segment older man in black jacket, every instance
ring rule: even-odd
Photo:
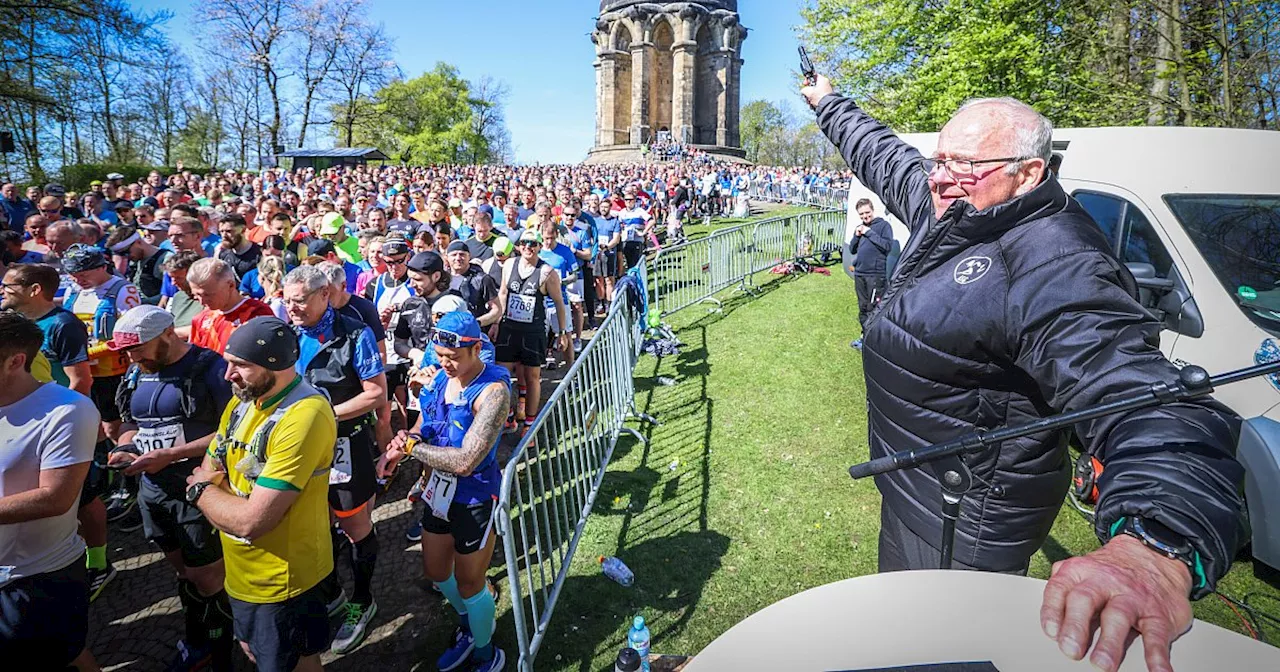
[[[870,450],[873,458],[950,439],[976,428],[1023,422],[1108,401],[1178,375],[1158,349],[1160,324],[1137,303],[1134,279],[1113,256],[1101,231],[1048,169],[1053,126],[1031,108],[1013,99],[985,99],[964,105],[941,130],[933,157],[924,157],[821,78],[801,92],[817,113],[818,123],[857,175],[912,232],[896,271],[865,329],[863,356],[867,384]],[[1119,667],[1131,627],[1142,634],[1148,669],[1170,672],[1169,646],[1192,622],[1190,599],[1208,594],[1230,565],[1236,545],[1241,468],[1233,456],[1239,419],[1214,401],[1172,404],[1082,423],[1073,428],[1083,447],[1103,463],[1095,528],[1104,546],[1089,554],[1057,563],[1044,595],[1041,624],[1069,658],[1080,659],[1089,651],[1095,622],[1101,624],[1090,662],[1107,671]],[[956,566],[992,571],[1025,572],[1030,558],[1046,539],[1067,487],[1066,434],[1054,432],[1015,440],[966,460],[980,482],[965,500],[956,537]],[[881,571],[936,567],[941,535],[940,487],[932,470],[908,469],[876,477],[882,495]]]

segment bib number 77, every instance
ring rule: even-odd
[[[457,475],[436,469],[432,471],[423,494],[423,498],[429,505],[433,515],[442,520],[449,521],[448,512],[456,494],[457,482]]]

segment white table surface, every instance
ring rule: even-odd
[[[991,661],[1002,672],[1034,671],[1041,672],[1093,670],[1087,659],[1075,663],[1064,656],[1039,627],[1039,612],[1045,581],[1037,579],[984,572],[934,570],[872,575],[836,582],[789,597],[754,614],[724,633],[693,659],[684,672],[807,670],[850,670],[946,662]],[[1173,646],[1172,661],[1176,672],[1280,672],[1280,649],[1198,620]],[[1140,639],[1135,639],[1120,670],[1146,671]]]

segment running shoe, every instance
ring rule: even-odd
[[[573,349],[575,353],[580,353],[583,348],[583,341],[579,338],[573,338]]]
[[[376,601],[372,601],[367,605],[363,605],[353,602],[348,602],[345,606],[346,613],[344,622],[340,627],[334,639],[331,649],[333,654],[345,654],[357,648],[363,641],[366,635],[368,626],[377,611]]]
[[[863,339],[856,339],[850,343],[850,347],[856,350],[861,351],[863,346]]]
[[[474,660],[468,672],[501,672],[505,665],[505,655],[502,649],[495,646],[493,649],[493,654],[491,658],[487,660]]]
[[[136,497],[126,490],[119,490],[111,494],[105,502],[108,522],[115,522],[123,518],[136,508]]]
[[[110,563],[103,569],[95,569],[91,568],[87,569],[87,575],[89,587],[89,598],[91,603],[97,599],[104,589],[117,575],[117,569]]]
[[[194,672],[208,668],[211,663],[211,650],[207,648],[197,649],[189,648],[184,640],[179,640],[177,644],[178,654],[165,670],[169,672]]]
[[[440,672],[449,672],[459,667],[467,661],[474,648],[474,638],[470,631],[465,631],[459,626],[455,631],[453,643],[437,660],[437,667]]]

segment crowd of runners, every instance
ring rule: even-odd
[[[610,305],[615,281],[654,247],[682,240],[684,221],[731,212],[754,184],[833,185],[841,175],[688,161],[620,166],[349,166],[318,170],[151,174],[133,183],[111,173],[77,196],[58,184],[0,188],[0,264],[0,430],[7,450],[0,458],[0,650],[58,668],[98,669],[86,643],[90,602],[109,598],[116,571],[107,552],[109,535],[141,533],[164,553],[174,572],[186,628],[170,669],[232,669],[236,640],[260,670],[320,669],[320,653],[345,654],[360,646],[378,612],[372,585],[380,547],[371,514],[377,496],[400,468],[419,480],[410,495],[421,514],[407,536],[423,543],[424,573],[457,613],[459,625],[438,669],[501,670],[506,656],[492,645],[496,596],[485,580],[494,549],[493,518],[500,480],[497,448],[503,434],[525,432],[539,411],[542,369],[570,362]],[[342,586],[334,569],[348,564],[352,585]]]

